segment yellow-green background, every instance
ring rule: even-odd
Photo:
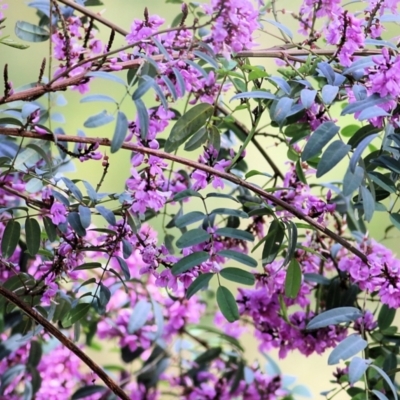
[[[328,352],[323,356],[314,356],[307,358],[297,353],[292,353],[284,360],[279,360],[278,365],[284,373],[298,377],[298,382],[307,385],[313,394],[313,398],[321,398],[320,391],[329,389],[333,386],[329,382],[334,367],[327,367]],[[49,42],[31,44],[28,50],[18,50],[0,45],[0,71],[8,64],[10,78],[15,88],[37,80],[42,59],[48,56]],[[103,0],[106,5],[91,8],[128,31],[133,18],[142,18],[144,6],[149,8],[149,14],[158,14],[170,22],[179,12],[179,5],[165,3],[161,0],[144,1],[140,0]],[[83,123],[87,117],[105,109],[114,112],[114,108],[107,103],[79,103],[80,95],[76,92],[70,91],[63,93],[68,100],[68,105],[62,108],[54,107],[53,111],[63,113],[68,123],[62,126],[68,135],[75,135],[78,128],[83,130]],[[120,152],[110,158],[110,168],[103,186],[104,191],[121,191],[129,172],[129,164],[128,155]],[[14,40],[21,41],[14,35],[14,24],[18,19],[37,23],[37,18],[33,9],[26,6],[28,2],[20,0],[9,0],[9,9],[5,11],[7,19],[3,35],[9,34]],[[85,179],[94,184],[99,180],[102,172],[99,162],[87,162],[82,166],[76,163],[80,178]],[[120,100],[124,93],[123,88],[104,80],[98,80],[91,84],[91,93],[106,93]],[[270,139],[262,142],[268,152],[284,172],[286,155],[283,147],[276,148],[275,142]],[[370,225],[371,235],[379,241],[383,236],[383,230],[388,224],[387,214],[378,213]],[[269,167],[254,148],[249,148],[250,155],[245,158],[251,168],[271,172]],[[257,358],[264,363],[257,349],[257,344],[250,334],[243,341],[248,350],[246,356],[248,361]],[[87,136],[112,136],[114,123],[98,129],[84,129]],[[259,33],[257,38],[259,50],[281,43],[265,33]],[[292,1],[277,1],[277,9],[285,7],[287,11],[298,11],[299,0]],[[129,99],[124,102],[123,109],[130,120],[135,119],[135,108]],[[280,14],[281,20],[296,33],[298,25],[287,12],[285,15]],[[343,179],[344,171],[343,167],[341,171],[336,170],[323,178],[325,182]],[[265,65],[269,73],[276,68],[274,60],[258,59],[252,63]],[[110,354],[92,354],[101,362],[110,363]],[[385,244],[397,250],[397,238],[385,241]],[[264,28],[278,36],[280,31],[265,23]],[[123,45],[123,39],[117,34],[114,46]],[[342,127],[351,122],[351,117],[338,122]],[[108,29],[102,28],[101,36],[106,42]],[[144,100],[151,105],[151,95],[147,95]],[[156,229],[160,226],[160,220],[153,223]],[[278,360],[276,352],[272,352],[273,357]],[[125,79],[126,71],[119,74]],[[221,202],[215,202],[215,206],[220,206]],[[59,124],[52,122],[52,128]],[[271,14],[265,17],[272,19]],[[243,115],[244,122],[248,119]],[[117,359],[116,354],[111,357]]]

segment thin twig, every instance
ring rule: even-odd
[[[39,313],[29,305],[20,299],[16,294],[0,285],[0,295],[2,296],[15,305],[29,316],[33,320],[45,328],[45,330],[55,337],[66,347],[70,350],[86,364],[107,386],[111,391],[121,399],[125,400],[129,400],[129,397],[116,382],[109,377],[99,365],[98,365],[68,338]]]
[[[277,166],[254,136],[253,137],[251,141],[270,166],[276,175],[282,179],[284,178],[283,174],[282,173]],[[245,125],[236,119],[235,118],[234,124],[242,131],[245,136],[249,136],[249,132]],[[228,115],[232,118],[234,118],[229,111],[229,110],[224,107],[220,105],[217,105],[218,110],[226,116],[228,116]]]
[[[172,154],[159,150],[139,146],[135,144],[128,143],[124,143],[121,148],[143,154],[153,155],[161,158],[179,163],[195,169],[201,170],[213,176],[217,176],[240,186],[246,188],[287,211],[296,217],[306,222],[338,243],[355,255],[361,259],[364,263],[369,264],[367,256],[342,237],[316,221],[309,216],[305,214],[300,210],[281,199],[272,195],[256,185],[250,183],[231,173],[220,171],[212,167]],[[59,142],[88,143],[99,143],[100,146],[111,146],[111,141],[107,138],[93,138],[76,136],[41,134],[15,128],[8,128],[0,127],[0,134],[9,136],[26,137],[54,141],[55,136]]]
[[[72,8],[91,18],[112,29],[124,36],[125,36],[129,33],[128,32],[124,30],[124,29],[102,17],[98,14],[92,11],[86,7],[80,5],[72,1],[68,0],[58,0],[59,2]]]

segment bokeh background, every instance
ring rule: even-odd
[[[298,353],[289,354],[285,360],[279,360],[276,352],[269,353],[284,374],[297,377],[297,382],[305,385],[309,388],[312,398],[322,398],[320,392],[332,388],[328,381],[332,378],[332,373],[336,368],[327,366],[327,354],[320,356],[305,357]],[[111,137],[115,126],[111,124],[95,129],[84,129],[82,125],[89,115],[93,115],[105,109],[112,113],[116,110],[107,103],[79,103],[81,97],[77,92],[69,91],[62,94],[69,103],[61,108],[54,99],[52,103],[52,113],[63,113],[65,124],[52,120],[52,128],[62,127],[67,134],[76,135],[78,129],[84,130],[87,136],[98,137]],[[164,18],[168,25],[180,11],[180,5],[168,3],[163,0],[146,1],[142,0],[103,0],[104,5],[90,8],[127,30],[134,18],[142,18],[144,8],[148,7],[150,15],[157,14]],[[49,55],[49,42],[31,43],[27,50],[19,50],[0,45],[0,71],[8,64],[10,79],[17,88],[37,80],[42,59]],[[110,168],[102,187],[104,192],[119,192],[123,190],[125,181],[129,174],[129,154],[122,152],[110,156]],[[9,8],[5,12],[7,19],[3,34],[19,42],[14,33],[14,25],[17,20],[24,20],[35,24],[38,20],[34,9],[26,6],[29,2],[21,0],[8,0]],[[91,161],[84,164],[75,163],[76,172],[70,171],[70,176],[74,178],[77,171],[81,178],[97,184],[101,176],[102,170],[99,162]],[[279,13],[280,21],[287,26],[297,35],[298,26],[289,11],[298,11],[300,0],[277,0],[277,9],[286,8],[286,14]],[[277,142],[270,138],[261,140],[263,146],[284,172],[285,170],[286,150],[282,147],[277,147]],[[106,93],[120,100],[124,94],[123,88],[104,80],[98,80],[91,84],[91,93]],[[264,31],[257,34],[258,49],[268,48],[281,43],[266,31],[279,36],[279,31],[272,25],[264,23]],[[390,224],[386,214],[377,213],[369,227],[371,236],[381,241],[384,236],[384,229]],[[246,159],[250,168],[271,173],[270,168],[253,147],[249,147],[250,154]],[[249,333],[243,342],[247,349],[246,357],[249,362],[256,358],[262,363],[266,363],[266,359],[257,351],[257,343]],[[104,349],[101,353],[91,351],[92,356],[101,363],[119,362],[118,353]],[[341,167],[323,177],[324,182],[333,182],[344,178],[346,159]],[[263,65],[270,74],[277,69],[276,61],[269,59],[252,59],[253,65]],[[135,107],[128,98],[121,107],[131,121],[135,118]],[[394,236],[389,239],[385,239],[384,243],[396,251],[398,246],[398,238]],[[160,240],[162,240],[161,219],[153,219],[150,224],[160,232]],[[350,117],[337,121],[341,128],[353,122]],[[113,49],[124,44],[123,37],[117,34]],[[109,30],[101,27],[100,37],[107,42]],[[144,99],[147,105],[152,106],[152,94],[148,93]],[[186,210],[196,209],[196,204],[192,203]],[[186,155],[197,158],[198,153],[194,152]],[[244,113],[241,117],[244,124],[248,119]],[[394,36],[390,29],[385,35],[389,37]],[[126,72],[117,73],[125,80]],[[263,184],[262,180],[253,179],[255,183]],[[339,116],[340,108],[332,110]],[[183,104],[177,103],[176,108],[182,108]],[[225,98],[229,99],[230,94],[226,94]],[[214,206],[221,206],[217,201]],[[272,15],[266,15],[270,20]]]

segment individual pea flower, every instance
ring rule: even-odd
[[[67,210],[65,206],[63,204],[58,202],[54,202],[51,207],[50,210],[50,217],[52,221],[55,225],[58,225],[66,222],[67,220],[66,213],[67,215]]]

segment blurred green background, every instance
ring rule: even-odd
[[[0,70],[7,62],[10,79],[16,88],[37,81],[42,58],[49,56],[49,42],[43,43],[31,43],[28,50],[18,50],[5,46],[0,46]],[[329,383],[332,373],[336,368],[327,366],[327,354],[323,356],[314,356],[307,358],[297,353],[292,353],[284,360],[279,360],[278,364],[284,374],[296,376],[299,383],[305,384],[311,391],[314,398],[322,398],[319,393],[332,387]],[[167,4],[162,0],[145,1],[141,0],[103,0],[106,5],[90,8],[127,30],[134,18],[142,18],[144,7],[148,6],[150,15],[157,14],[166,19],[169,24],[180,11],[180,6],[175,4]],[[78,92],[68,91],[63,94],[69,103],[63,107],[53,106],[52,112],[64,113],[66,124],[52,123],[52,129],[60,125],[68,135],[76,135],[78,129],[83,129],[83,123],[88,117],[105,109],[112,113],[116,110],[107,103],[78,103],[81,97]],[[103,185],[103,191],[116,192],[123,190],[125,179],[129,176],[129,154],[122,152],[110,156],[110,168]],[[14,33],[15,21],[22,20],[37,23],[35,10],[26,6],[27,2],[20,0],[8,0],[9,8],[5,13],[7,20],[3,33],[18,41]],[[76,168],[80,176],[93,184],[97,183],[103,172],[99,162],[91,161],[82,165],[76,161]],[[124,96],[124,90],[106,80],[98,80],[91,84],[91,94],[106,93],[119,100]],[[265,148],[281,169],[285,171],[286,150],[282,147],[277,147],[275,141],[270,139],[261,139]],[[384,229],[390,224],[386,214],[376,213],[370,226],[371,236],[381,241]],[[254,148],[250,147],[247,161],[250,169],[254,169],[271,172],[270,168]],[[249,334],[243,342],[247,349],[246,359],[250,362],[254,359],[259,359],[262,364],[266,361],[258,353],[256,341]],[[98,137],[111,137],[115,124],[110,124],[101,128],[84,130],[87,136]],[[281,43],[267,33],[257,33],[258,49],[268,48]],[[342,169],[336,169],[324,177],[324,182],[339,180],[343,178],[347,161],[344,160]],[[288,12],[284,14],[279,14],[282,23],[286,25],[296,34],[297,24]],[[252,64],[265,66],[268,72],[273,72],[276,68],[275,61],[268,59],[254,59]],[[131,121],[135,118],[135,106],[128,99],[121,107]],[[277,1],[277,9],[290,6],[291,11],[298,11],[300,0],[292,1]],[[110,363],[111,359],[118,360],[118,355],[93,353],[93,357],[102,362]],[[397,236],[383,243],[397,251]],[[279,32],[273,25],[265,24],[264,29],[278,36]],[[109,29],[101,28],[100,36],[105,42],[108,38]],[[123,38],[117,34],[113,48],[124,44]],[[342,128],[352,121],[350,117],[337,121]],[[151,224],[157,230],[161,225],[161,220],[152,220]],[[145,97],[146,105],[152,105],[152,93]],[[125,79],[127,73],[123,71],[118,74]],[[187,155],[196,158],[198,153],[194,152]],[[272,352],[272,356],[278,361],[277,352]],[[261,185],[264,181],[253,179],[257,183]],[[243,122],[247,122],[247,116],[243,114]],[[270,14],[265,18],[273,19]],[[197,207],[194,203],[188,207]],[[178,103],[177,108],[183,107]],[[229,94],[224,97],[229,99]],[[47,100],[43,99],[44,105]]]

